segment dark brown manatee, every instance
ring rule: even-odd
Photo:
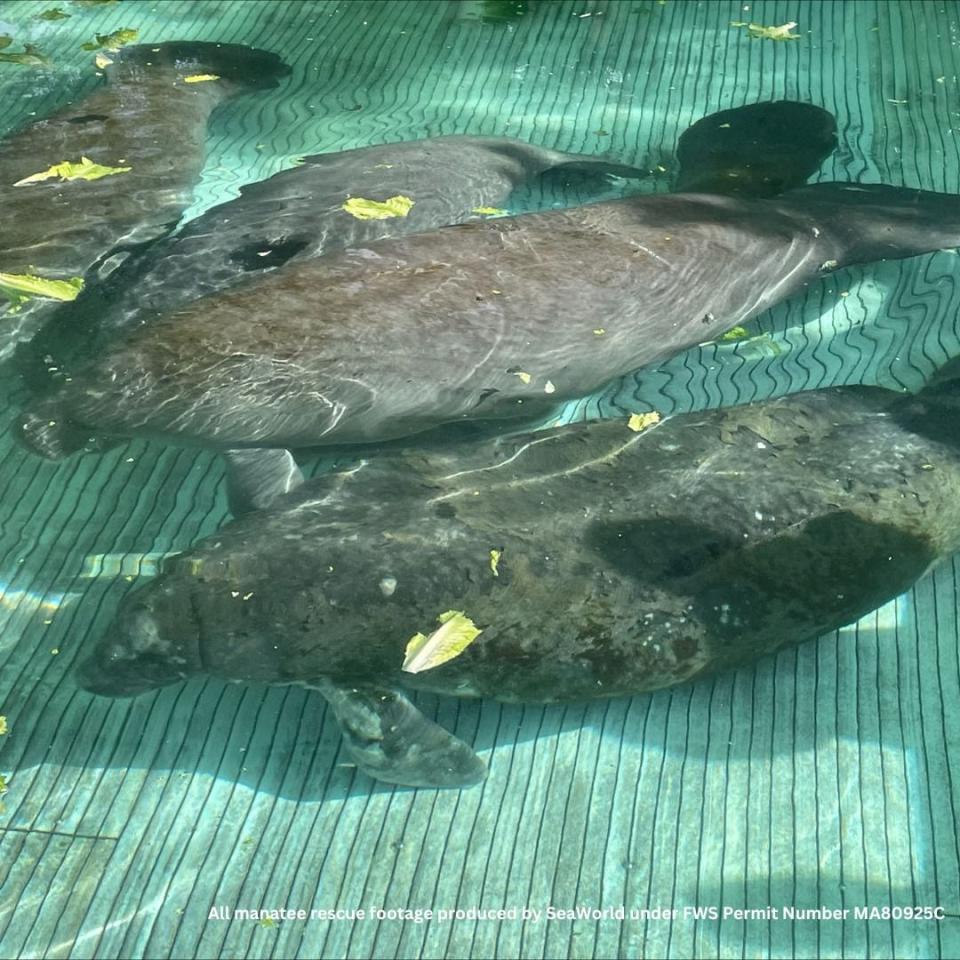
[[[641,178],[645,172],[607,159],[560,152],[504,137],[446,136],[309,156],[298,166],[241,188],[239,197],[210,209],[174,234],[132,256],[104,282],[90,285],[77,301],[54,312],[46,329],[32,341],[30,352],[41,383],[66,377],[79,359],[94,356],[121,333],[196,300],[257,279],[287,264],[390,237],[415,233],[476,218],[479,210],[501,208],[518,187],[517,200],[543,205],[545,197],[584,202],[597,199],[611,176]],[[747,105],[702,118],[679,138],[677,191],[769,196],[803,184],[836,147],[836,125],[831,113],[810,104],[782,101]],[[414,202],[405,216],[360,220],[342,207],[350,196],[381,201],[400,195]]]
[[[55,459],[82,448],[91,437],[144,436],[221,449],[269,448],[277,458],[250,455],[276,490],[295,483],[296,466],[284,449],[371,442],[409,436],[445,423],[469,421],[508,423],[543,415],[559,402],[588,395],[610,380],[681,351],[746,321],[841,265],[908,256],[960,244],[960,197],[891,186],[820,183],[764,200],[701,194],[647,196],[451,227],[370,244],[287,267],[246,288],[202,299],[131,334],[26,410],[18,426],[23,442],[38,454]]]
[[[267,509],[234,522],[165,564],[161,577],[124,598],[116,621],[79,670],[82,686],[104,696],[131,696],[202,672],[233,680],[314,686],[331,701],[357,766],[383,780],[423,786],[462,786],[483,777],[484,765],[467,746],[424,718],[401,693],[404,689],[515,702],[565,702],[626,695],[667,687],[736,666],[848,624],[907,589],[935,563],[960,548],[960,385],[947,381],[911,398],[874,388],[848,387],[677,417],[637,434],[623,422],[580,423],[533,435],[451,446],[446,453],[393,452],[314,479]],[[417,632],[429,634],[445,611],[462,611],[482,632],[458,657],[415,674],[402,670],[406,645]]]
[[[500,208],[514,197],[524,210],[586,202],[608,189],[610,176],[641,178],[644,171],[605,159],[561,152],[504,137],[444,136],[304,157],[302,164],[240,189],[240,196],[207,211],[174,234],[133,254],[103,282],[89,285],[77,301],[54,312],[43,333],[34,338],[21,366],[42,383],[64,378],[79,359],[95,355],[119,334],[196,300],[257,279],[285,265],[388,237],[419,232],[476,218],[479,211]],[[769,196],[803,184],[836,147],[836,125],[831,113],[810,104],[779,100],[740,107],[702,118],[683,134],[678,145],[677,190]],[[361,220],[343,208],[351,196],[379,201],[402,195],[414,202],[405,215]],[[30,358],[38,369],[29,372]]]
[[[196,42],[172,42],[128,47],[110,56],[115,61],[104,69],[108,81],[82,99],[67,105],[46,119],[34,121],[0,141],[0,203],[3,209],[3,229],[0,238],[0,273],[59,279],[90,276],[109,256],[159,237],[173,228],[190,200],[204,160],[207,122],[212,110],[226,98],[248,90],[272,87],[290,70],[275,54],[240,45]],[[55,301],[35,300],[12,312],[0,296],[0,358],[9,354],[16,342],[32,335],[56,307]],[[51,178],[26,184],[20,182],[63,162],[80,163],[84,156],[97,165],[130,170],[92,180]],[[206,75],[219,79],[187,83],[187,78]]]
[[[319,255],[468,219],[476,210],[502,203],[513,186],[538,186],[547,193],[532,200],[541,205],[559,184],[561,199],[583,198],[612,172],[635,176],[640,172],[599,159],[559,153],[509,139],[462,136],[379,146],[308,158],[304,165],[243,189],[240,197],[209,211],[177,233],[131,258],[105,282],[92,285],[79,299],[55,312],[46,328],[21,354],[21,371],[43,391],[52,381],[68,382],[83,359],[109,353],[119,333],[151,322],[191,301],[242,285],[247,297],[265,274],[280,269],[285,275]],[[836,126],[831,114],[811,104],[776,102],[751,105],[701,119],[681,137],[679,183],[701,182],[712,192],[754,193],[764,196],[802,184],[836,145]],[[301,480],[297,465],[287,451],[232,449],[225,451],[231,505],[235,513],[263,505]],[[376,220],[358,219],[342,207],[347,196],[381,200],[398,195],[414,200],[405,216]],[[726,146],[717,153],[718,129]],[[764,173],[775,167],[776,183]]]
[[[197,300],[242,284],[250,284],[287,263],[305,261],[333,251],[478,218],[478,210],[498,209],[516,187],[548,174],[551,185],[569,179],[582,188],[607,189],[610,176],[642,177],[643,171],[603,159],[565,153],[502,137],[449,136],[380,145],[306,157],[302,164],[260,182],[241,187],[240,197],[212,208],[176,233],[132,256],[104,282],[93,284],[73,303],[54,312],[48,324],[23,353],[20,366],[34,382],[64,378],[75,364],[104,350],[122,333]],[[400,195],[414,204],[403,215],[364,220],[343,208],[349,197],[382,202]]]

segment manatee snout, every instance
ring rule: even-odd
[[[199,669],[197,653],[198,631],[188,612],[180,611],[179,618],[169,619],[149,598],[143,599],[134,594],[123,604],[114,624],[89,655],[77,668],[75,678],[81,688],[96,695],[112,697],[130,697],[183,680]]]

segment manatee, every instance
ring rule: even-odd
[[[416,786],[463,786],[482,777],[484,767],[468,746],[423,718],[404,696],[411,691],[521,703],[558,703],[630,695],[672,686],[732,668],[849,624],[907,589],[939,560],[960,548],[960,385],[954,379],[912,397],[867,387],[839,387],[734,408],[679,415],[637,434],[623,420],[574,424],[538,433],[450,446],[446,452],[394,451],[315,478],[266,509],[237,520],[166,563],[160,577],[123,598],[117,618],[78,670],[81,686],[103,696],[132,696],[203,672],[231,680],[313,686],[331,701],[356,764],[375,778]],[[417,632],[429,634],[445,611],[461,611],[482,633],[454,659],[415,673],[402,671],[406,645]]]
[[[645,172],[607,159],[560,152],[503,137],[445,136],[305,157],[301,165],[240,189],[240,197],[213,208],[172,235],[134,254],[104,282],[88,286],[77,301],[54,312],[46,330],[30,344],[42,384],[53,366],[53,380],[65,378],[74,350],[91,356],[117,334],[200,298],[257,278],[286,264],[382,239],[459,223],[507,203],[515,188],[558,188],[561,198],[595,199],[610,177],[641,178]],[[836,122],[829,112],[810,104],[783,101],[751,104],[700,119],[680,138],[678,190],[766,196],[802,185],[836,147]],[[342,208],[349,196],[381,200],[397,195],[409,197],[415,204],[405,216],[360,220]]]
[[[199,300],[132,333],[23,411],[17,433],[30,450],[54,460],[84,447],[91,438],[143,436],[218,449],[264,448],[281,490],[298,482],[289,449],[377,442],[414,435],[448,422],[487,421],[505,426],[546,415],[560,403],[590,394],[611,380],[738,326],[840,266],[916,254],[960,244],[960,197],[885,185],[828,183],[805,186],[765,200],[702,194],[644,196],[455,226],[369,244],[287,266],[250,287]]]
[[[24,353],[20,367],[43,386],[52,367],[55,379],[65,377],[76,355],[93,357],[122,331],[149,322],[152,317],[178,309],[192,301],[258,278],[291,261],[305,261],[329,252],[477,218],[477,210],[500,208],[515,186],[548,175],[551,183],[567,179],[607,187],[611,176],[640,178],[643,171],[607,160],[565,153],[502,137],[448,136],[415,141],[392,143],[306,157],[301,165],[241,188],[240,197],[214,207],[173,235],[131,257],[103,283],[90,285],[77,301],[53,313],[47,326]],[[351,197],[381,201],[401,195],[414,202],[407,214],[379,219],[359,219],[342,206]]]
[[[45,119],[32,122],[0,142],[0,201],[5,213],[0,248],[0,272],[60,279],[89,276],[109,271],[127,251],[171,231],[189,202],[202,166],[208,116],[221,101],[244,91],[274,87],[290,70],[275,54],[241,45],[197,42],[173,42],[129,47],[110,55],[114,62],[104,69],[108,82]],[[17,340],[30,337],[56,306],[55,301],[35,300],[14,311],[0,307],[0,358],[10,353]],[[50,179],[17,185],[22,180],[65,161],[79,162],[83,157],[107,167],[130,167],[129,171],[91,180]],[[187,83],[185,78],[207,74],[218,79]]]
[[[309,158],[304,166],[242,189],[242,197],[214,209],[174,236],[129,259],[107,282],[90,287],[78,301],[56,311],[46,329],[21,354],[21,371],[43,391],[50,379],[67,381],[80,358],[105,352],[116,332],[149,322],[164,311],[240,282],[253,283],[268,271],[333,250],[465,218],[479,203],[497,203],[525,176],[540,172],[541,188],[559,178],[564,199],[576,193],[578,175],[589,187],[612,172],[636,176],[637,171],[602,160],[557,153],[503,138],[447,137],[428,141],[394,144]],[[801,157],[803,162],[780,162],[779,188],[797,187],[836,146],[836,123],[827,110],[807,104],[778,102],[749,105],[698,121],[680,140],[681,184],[699,176],[715,193],[772,193],[770,177],[742,178],[742,170],[766,171],[776,158]],[[234,513],[264,505],[274,493],[288,491],[302,479],[293,456],[283,450],[254,451],[233,449],[227,453],[229,502]],[[406,217],[383,220],[358,220],[342,209],[344,196],[387,197],[399,193],[419,198]],[[737,134],[719,155],[709,132],[733,126]]]

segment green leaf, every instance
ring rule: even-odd
[[[96,35],[95,40],[81,45],[81,49],[91,51],[102,49],[117,51],[123,46],[138,39],[139,33],[138,29],[122,28],[106,35]]]
[[[723,334],[719,339],[722,341],[732,341],[742,339],[749,335],[747,329],[742,326],[735,326]]]
[[[63,161],[50,167],[45,171],[31,175],[16,182],[13,186],[22,186],[56,177],[65,180],[95,180],[107,176],[128,172],[133,168],[129,167],[111,167],[94,163],[86,157],[81,157],[80,162]]]
[[[475,214],[491,216],[505,216],[508,212],[507,210],[491,207],[485,207],[481,206],[481,207],[474,208],[470,211]]]
[[[47,66],[51,61],[37,47],[31,44],[25,44],[23,52],[19,53],[0,52],[0,62],[5,62],[28,66]],[[0,50],[10,46],[12,38],[6,35],[0,37]]]
[[[358,197],[350,198],[343,203],[342,208],[356,218],[364,220],[377,219],[383,219],[406,216],[414,204],[414,200],[402,195],[396,195],[382,202]]]
[[[655,411],[645,413],[633,413],[628,420],[628,425],[629,429],[635,432],[641,432],[661,421],[661,415]]]
[[[460,655],[482,632],[463,612],[450,610],[442,614],[437,618],[441,626],[428,636],[421,633],[415,634],[407,644],[402,670],[411,673],[416,673],[433,668]]]
[[[47,21],[56,21],[70,18],[70,14],[64,12],[58,8],[53,8],[36,15],[36,19]]]
[[[61,280],[49,279],[31,275],[19,275],[0,272],[0,292],[17,306],[29,298],[51,299],[64,302],[75,300],[84,285],[83,278],[77,277]]]

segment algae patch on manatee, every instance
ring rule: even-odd
[[[415,203],[412,199],[403,195],[396,195],[383,201],[379,201],[356,197],[349,198],[342,205],[342,209],[356,218],[364,220],[383,219],[406,216]]]
[[[46,170],[26,177],[14,183],[14,186],[21,186],[39,182],[56,177],[65,181],[81,179],[90,181],[113,175],[129,172],[132,167],[113,167],[95,163],[86,157],[81,157],[80,162],[66,161],[53,165]]]
[[[417,673],[440,665],[460,655],[482,632],[464,612],[450,610],[442,614],[437,618],[441,626],[428,635],[417,633],[411,638],[406,647],[404,661],[401,669],[406,672]]]

